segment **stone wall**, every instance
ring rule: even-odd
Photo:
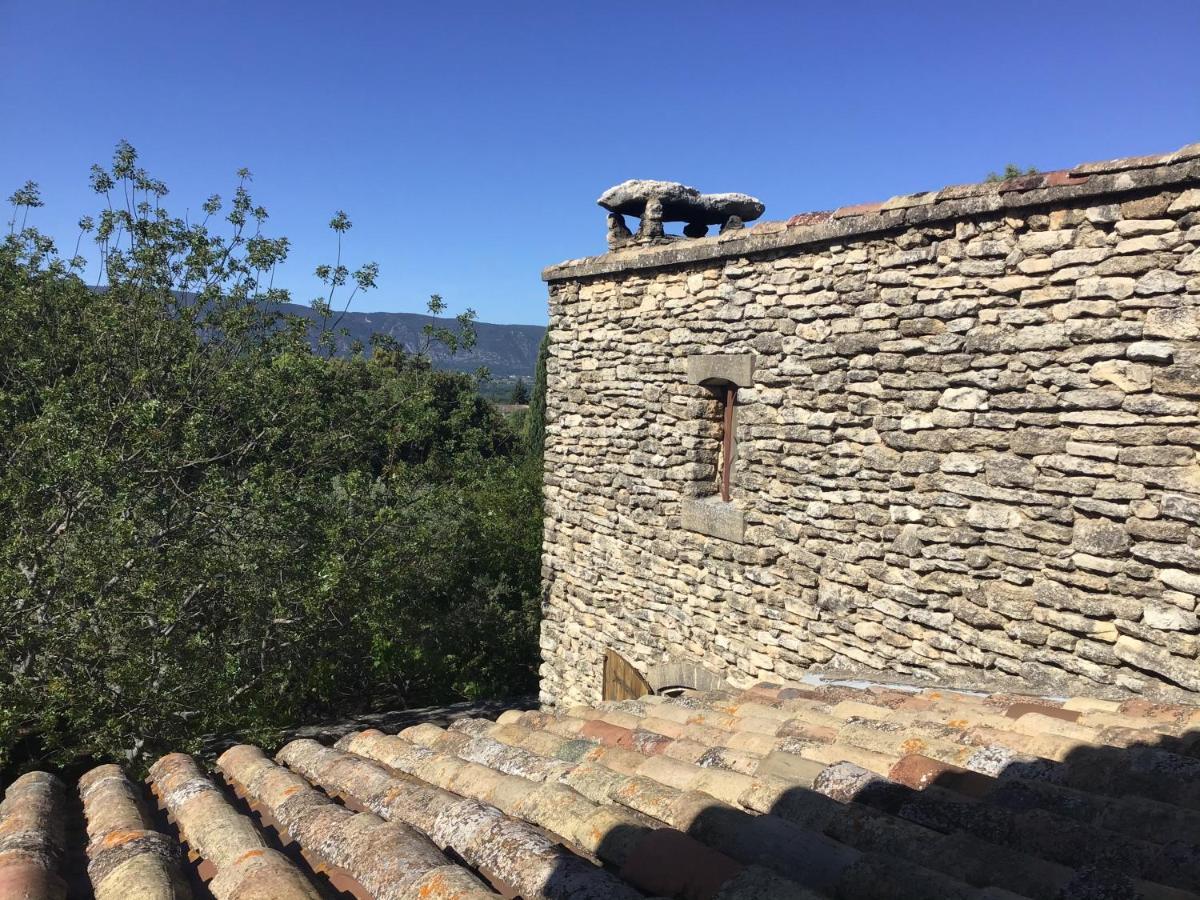
[[[544,542],[543,703],[598,700],[603,652],[611,646],[644,672],[666,665],[698,664],[731,684],[796,679],[812,667],[1032,690],[1164,696],[1200,690],[1200,463],[1200,145],[1170,155],[1083,166],[1067,172],[917,195],[722,235],[628,249],[547,269],[551,313]],[[716,507],[721,404],[711,389],[688,379],[689,361],[706,353],[752,357],[753,385],[737,390],[731,502],[715,512],[736,517],[741,533],[700,528],[687,512],[701,503]]]

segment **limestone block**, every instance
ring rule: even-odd
[[[688,356],[687,365],[688,384],[713,384],[730,383],[739,387],[751,387],[754,382],[754,354],[697,354]]]
[[[681,517],[680,524],[683,529],[740,544],[745,540],[745,524],[743,512],[735,505],[722,501],[718,498],[686,499],[681,508]]]
[[[1171,308],[1153,309],[1147,311],[1143,335],[1147,338],[1165,338],[1173,340],[1194,340],[1200,337],[1200,307],[1175,307]]]

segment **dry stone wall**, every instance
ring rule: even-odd
[[[621,251],[548,269],[551,317],[546,463],[542,699],[548,703],[599,700],[604,650],[613,648],[644,672],[666,665],[698,664],[731,684],[796,679],[813,667],[1028,690],[1168,696],[1200,691],[1200,203],[1200,146],[1167,157],[1102,164],[1051,177],[902,198],[864,211],[762,225],[737,234]],[[743,531],[724,538],[684,527],[688,504],[715,502],[722,411],[714,391],[688,380],[689,359],[705,354],[752,355],[754,384],[737,390],[731,502]]]

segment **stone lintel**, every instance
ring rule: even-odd
[[[718,675],[690,659],[682,658],[670,658],[665,662],[649,667],[644,676],[656,694],[667,688],[683,688],[708,691],[725,691],[730,689],[728,683]]]
[[[687,361],[687,377],[689,383],[699,385],[729,383],[742,388],[751,387],[753,383],[754,355],[749,353],[740,354],[699,354],[689,355]]]
[[[937,193],[932,202],[906,208],[896,208],[834,218],[814,224],[787,226],[785,222],[764,222],[751,229],[730,231],[718,236],[681,240],[662,246],[635,247],[588,258],[571,260],[546,268],[541,275],[547,283],[685,265],[823,244],[865,239],[881,233],[932,224],[1037,207],[1097,205],[1123,195],[1200,182],[1200,157],[1184,157],[1180,161],[1137,169],[1090,175],[1085,182],[1023,190],[1002,191],[998,185],[970,186],[979,193],[959,198],[949,188]]]
[[[744,516],[742,510],[730,503],[723,501],[718,497],[696,499],[692,498],[685,499],[682,504],[681,527],[685,530],[740,544],[744,543],[745,535]]]

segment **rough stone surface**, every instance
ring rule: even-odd
[[[753,383],[753,354],[696,354],[688,358],[687,376],[691,384],[729,383],[739,387],[750,387]]]
[[[739,544],[744,541],[745,526],[743,513],[737,506],[712,499],[689,499],[684,502],[681,513],[681,527],[687,530]]]
[[[697,189],[676,182],[636,179],[626,181],[607,190],[596,200],[599,205],[613,213],[642,217],[649,199],[656,198],[661,202],[661,220],[711,225],[724,223],[732,215],[744,221],[755,220],[763,214],[765,207],[762,202],[746,194],[734,193],[703,194]]]
[[[551,703],[600,700],[604,650],[613,648],[642,671],[678,660],[701,665],[732,686],[798,679],[812,667],[1048,691],[1175,696],[1200,690],[1194,615],[1200,583],[1200,277],[1196,213],[1200,160],[1075,170],[1085,182],[1032,189],[968,186],[790,224],[768,223],[734,234],[616,252],[549,268],[551,322],[546,462],[542,700]],[[754,384],[738,391],[731,506],[743,518],[742,542],[682,523],[717,493],[721,409],[712,392],[688,379],[688,358],[704,354],[752,354]]]

